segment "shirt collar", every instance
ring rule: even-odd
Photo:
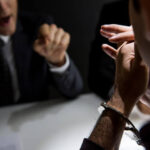
[[[0,39],[6,44],[7,44],[10,38],[10,36],[8,36],[0,35]]]

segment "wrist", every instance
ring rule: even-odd
[[[66,62],[66,57],[64,56],[63,58],[58,61],[55,61],[47,60],[48,62],[49,63],[53,65],[54,66],[59,67],[63,66]]]
[[[135,104],[136,100],[134,100],[129,97],[130,98],[125,97],[121,97],[119,94],[118,90],[115,90],[115,91],[112,97],[107,103],[107,105],[108,105],[115,109],[123,114],[127,117],[129,116]]]

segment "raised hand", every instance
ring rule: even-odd
[[[113,56],[116,62],[116,67],[115,86],[115,91],[113,97],[115,97],[114,99],[118,98],[122,100],[122,102],[121,101],[119,107],[115,108],[121,111],[123,110],[125,109],[127,110],[131,108],[133,108],[132,107],[144,93],[146,89],[148,84],[149,70],[147,66],[143,61],[138,51],[136,45],[135,47],[134,42],[130,43],[126,43],[126,42],[120,46],[117,50],[112,49],[114,48],[103,49],[105,53],[110,55],[108,56]],[[122,110],[119,109],[123,107]],[[121,105],[121,104],[124,105],[122,106]],[[127,107],[129,108],[124,108]],[[124,113],[126,112],[121,112]]]
[[[118,47],[124,43],[125,41],[130,42],[134,41],[134,35],[133,31],[132,26],[127,26],[114,24],[111,24],[107,25],[102,25],[100,31],[101,35],[108,39],[110,42],[115,43],[119,46]],[[107,53],[107,51],[115,51],[117,50],[113,47],[107,44],[103,44],[102,47],[103,51],[104,49],[106,53],[114,59],[114,58],[113,54],[116,54],[114,53]]]
[[[65,62],[65,54],[70,42],[70,37],[69,33],[65,32],[62,28],[58,28],[56,25],[52,24],[53,25],[43,24],[39,29],[38,37],[35,41],[33,47],[36,52],[42,56],[50,63],[57,66],[62,66]]]
[[[102,25],[100,31],[101,35],[108,39],[110,42],[118,44],[118,43],[122,44],[124,41],[128,41],[129,42],[134,41],[134,35],[133,31],[132,26],[127,26],[114,24],[111,24],[107,25]]]

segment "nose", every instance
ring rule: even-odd
[[[8,9],[7,1],[5,0],[0,0],[0,16],[3,16],[7,13]]]

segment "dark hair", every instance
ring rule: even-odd
[[[133,0],[133,5],[135,10],[139,13],[140,13],[140,7],[139,0]]]

